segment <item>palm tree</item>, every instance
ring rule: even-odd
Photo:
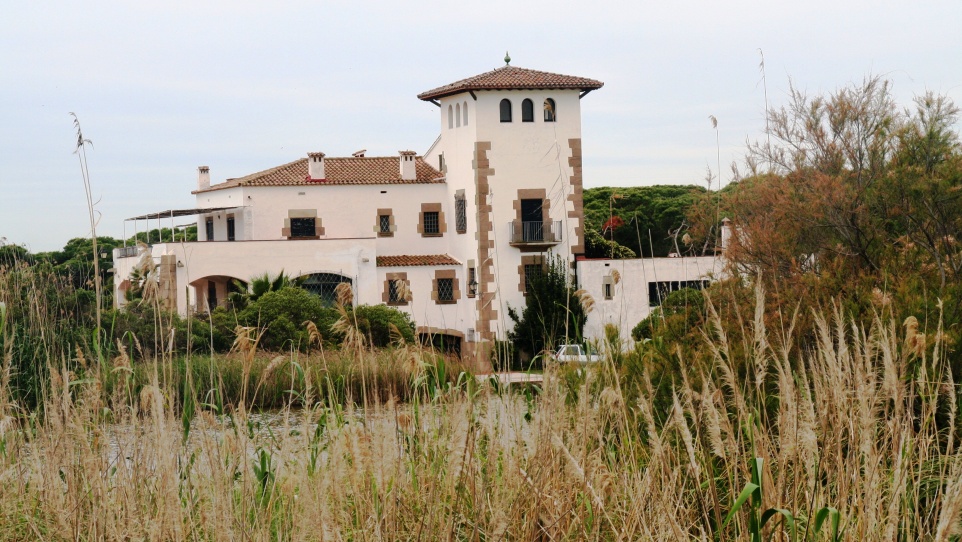
[[[228,295],[228,301],[235,309],[243,309],[251,303],[256,301],[267,293],[298,285],[298,281],[289,277],[281,270],[277,276],[272,278],[266,271],[263,275],[252,277],[247,285],[242,280],[234,279],[232,282],[235,290]]]

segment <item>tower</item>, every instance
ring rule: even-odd
[[[463,199],[465,226],[452,246],[452,255],[467,263],[469,290],[475,297],[476,334],[484,341],[503,337],[511,322],[506,321],[506,307],[523,307],[528,283],[532,275],[541,271],[549,254],[557,254],[569,261],[584,252],[580,100],[591,91],[603,87],[603,82],[585,78],[544,72],[511,66],[507,57],[503,67],[421,93],[418,98],[436,104],[440,110],[441,136],[424,158],[445,173],[448,189],[457,210],[458,198]]]

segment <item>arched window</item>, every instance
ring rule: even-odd
[[[463,105],[463,125],[466,126],[468,125],[468,105],[466,101],[465,101]]]
[[[524,99],[522,103],[522,122],[534,122],[533,101],[530,99]]]
[[[343,283],[352,284],[352,279],[338,274],[330,273],[315,273],[307,276],[301,283],[301,287],[310,293],[319,297],[325,306],[332,306],[335,304],[337,297],[336,289],[339,284]]]
[[[461,107],[460,103],[456,104],[455,111],[456,126],[459,127],[461,126]]]
[[[512,107],[511,103],[509,99],[503,99],[500,103],[500,121],[503,123],[508,122],[512,122]]]
[[[448,128],[450,129],[454,127],[453,107],[449,104],[448,111]]]
[[[555,122],[557,117],[555,102],[552,98],[547,98],[544,102],[544,122]]]

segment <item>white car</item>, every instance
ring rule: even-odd
[[[564,363],[572,363],[587,364],[599,362],[602,358],[598,353],[592,350],[586,351],[582,345],[576,344],[561,345],[553,356],[556,361]]]

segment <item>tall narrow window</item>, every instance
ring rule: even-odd
[[[507,122],[512,122],[512,108],[511,101],[507,99],[502,99],[500,103],[500,122],[504,123]]]
[[[544,200],[540,199],[521,199],[522,239],[525,242],[539,242],[544,240],[544,225],[543,214]]]
[[[533,283],[541,277],[543,273],[543,266],[540,264],[524,264],[524,279],[525,295],[532,290]]]
[[[451,129],[454,127],[453,107],[449,104],[448,111],[448,128]]]
[[[439,221],[439,212],[432,212],[424,212],[423,223],[423,233],[429,235],[440,234]]]
[[[455,198],[456,228],[458,233],[466,233],[467,224],[466,215],[466,200],[463,191],[459,191]]]
[[[456,126],[459,127],[461,126],[461,106],[460,104],[461,103],[457,104],[455,110]]]
[[[206,227],[206,241],[214,241],[214,226],[213,217],[207,217],[205,225]]]
[[[547,98],[544,102],[544,122],[555,122],[557,117],[555,101],[551,98]]]
[[[468,267],[468,297],[475,297],[477,293],[477,289],[478,285],[476,278],[476,267]]]
[[[463,105],[463,125],[466,126],[468,125],[468,103],[465,101]]]
[[[227,241],[235,241],[235,216],[227,216]]]
[[[444,157],[443,153],[442,153],[438,155],[439,166],[438,170],[442,173],[445,173],[445,164]]]
[[[522,122],[534,122],[533,102],[531,99],[524,99],[522,103]]]
[[[399,282],[401,281],[394,279],[396,280],[388,280],[388,304],[399,304],[401,300]]]

